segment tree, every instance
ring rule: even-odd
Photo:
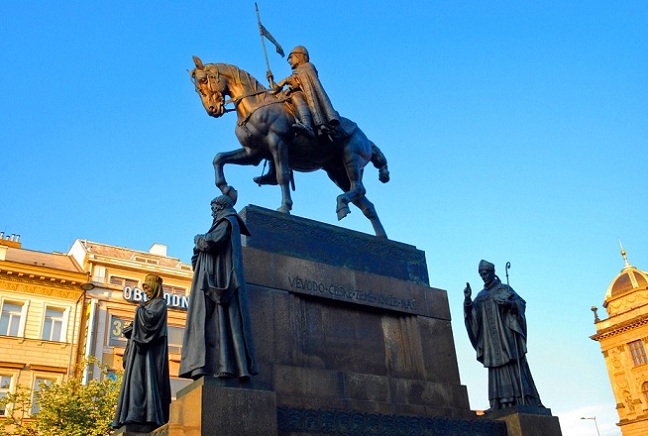
[[[32,390],[25,387],[18,385],[15,392],[6,394],[0,401],[0,408],[6,408],[4,418],[0,423],[0,436],[38,436],[33,422],[27,417],[32,404],[31,400],[32,396]]]
[[[113,420],[122,377],[114,374],[105,366],[101,368],[101,378],[89,381],[86,385],[82,384],[80,378],[72,377],[61,384],[41,384],[38,391],[33,393],[35,402],[40,409],[30,417],[34,419],[24,420],[24,412],[30,411],[32,391],[21,387],[14,394],[8,394],[0,403],[10,404],[11,413],[7,414],[4,425],[0,425],[0,436],[10,435],[23,436],[41,435],[46,436],[109,436],[113,431],[111,424]],[[84,367],[98,363],[95,357],[84,362]]]

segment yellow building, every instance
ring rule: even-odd
[[[126,341],[122,334],[123,328],[133,320],[135,309],[145,296],[141,286],[147,273],[153,273],[162,277],[165,297],[168,309],[168,338],[172,395],[192,381],[177,378],[178,373],[188,297],[193,273],[190,265],[182,263],[179,259],[167,256],[166,245],[155,244],[146,252],[83,240],[76,240],[68,254],[80,264],[90,277],[90,285],[85,297],[85,306],[81,336],[81,343],[78,361],[89,355],[96,356],[103,363],[115,368],[121,368]],[[85,380],[99,376],[98,368],[87,370],[83,375]]]
[[[60,382],[71,374],[77,352],[80,321],[82,317],[84,292],[80,286],[87,281],[87,275],[72,257],[58,253],[46,253],[23,249],[17,236],[6,237],[0,232],[0,398],[16,390],[18,385],[37,390],[41,382]],[[0,415],[5,415],[12,405],[0,409]]]
[[[620,421],[618,423],[624,436],[648,435],[648,358],[646,352],[648,341],[648,273],[640,270],[629,264],[623,248],[621,252],[625,266],[608,287],[603,305],[609,317],[601,321],[594,306],[596,333],[590,338],[599,342],[606,363]]]

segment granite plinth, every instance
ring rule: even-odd
[[[413,246],[253,206],[246,206],[240,213],[252,235],[243,238],[243,253],[259,372],[251,382],[276,393],[278,407],[349,411],[384,414],[445,416],[459,418],[471,417],[466,388],[460,383],[446,291],[429,287],[424,253]]]
[[[447,292],[429,286],[424,253],[412,246],[253,206],[247,206],[240,213],[252,235],[243,238],[243,256],[258,373],[244,384],[235,379],[202,378],[179,392],[171,407],[171,419],[165,430],[171,436],[192,436],[202,434],[311,434],[402,434],[401,429],[410,429],[411,434],[453,434],[505,436],[508,422],[476,417],[469,407],[467,391],[460,381],[453,336]]]
[[[268,436],[277,435],[276,397],[274,392],[246,387],[231,387],[225,386],[222,380],[212,377],[202,377],[180,391],[177,399],[171,403],[168,436],[234,435],[249,436]]]
[[[493,419],[506,423],[508,436],[562,436],[561,428],[558,417],[544,414],[530,413],[526,413],[518,411],[513,411],[507,414],[495,415],[490,413],[486,415],[488,419]]]
[[[338,227],[296,216],[278,212],[248,204],[240,213],[252,235],[243,237],[243,245],[248,247],[341,267],[397,278],[425,285],[429,284],[428,272],[424,252],[409,245]]]

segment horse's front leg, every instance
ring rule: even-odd
[[[225,177],[223,168],[225,164],[252,165],[258,165],[261,159],[261,157],[256,154],[251,154],[244,148],[231,151],[219,153],[214,157],[213,164],[215,172],[215,185],[219,188],[223,195],[227,195],[231,197],[234,202],[236,202],[237,196],[237,192],[233,187],[228,185]]]
[[[275,166],[278,184],[281,188],[282,198],[282,204],[277,210],[284,213],[290,213],[293,203],[289,187],[291,171],[289,166],[288,149],[288,145],[284,140],[277,136],[273,138],[269,138],[269,146]]]

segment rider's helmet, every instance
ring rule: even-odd
[[[301,46],[296,46],[290,53],[290,55],[295,54],[302,54],[304,55],[307,62],[309,61],[309,55],[308,51],[305,47],[300,45]]]

